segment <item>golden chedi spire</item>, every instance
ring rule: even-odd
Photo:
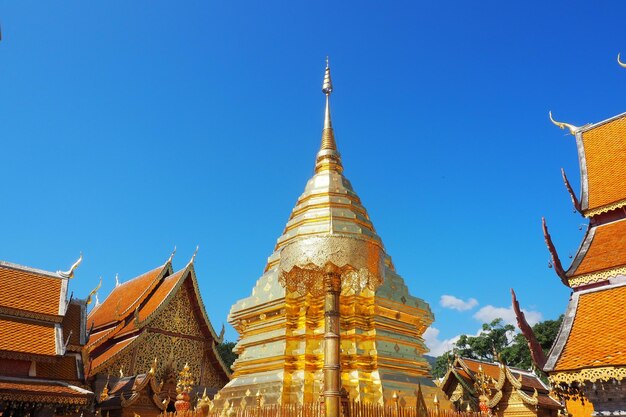
[[[393,392],[412,393],[416,384],[421,383],[430,398],[435,388],[429,378],[428,364],[422,356],[427,350],[421,336],[433,319],[429,306],[422,300],[411,295],[402,277],[397,273],[365,208],[350,182],[344,175],[341,157],[336,144],[330,111],[330,98],[333,88],[329,66],[327,61],[322,89],[326,99],[321,145],[316,157],[314,175],[309,178],[265,267],[263,274],[257,281],[250,296],[240,300],[232,306],[228,320],[240,335],[235,350],[240,354],[233,367],[233,377],[216,398],[215,407],[220,408],[228,404],[253,403],[252,393],[260,391],[266,404],[287,404],[317,401],[324,387],[325,340],[325,318],[323,288],[320,276],[329,271],[341,275],[342,288],[340,305],[341,329],[341,383],[351,397],[367,402],[381,404],[390,399]]]
[[[320,150],[317,154],[315,172],[317,173],[321,171],[331,169],[341,173],[343,170],[340,153],[338,152],[333,130],[330,111],[330,96],[333,90],[328,57],[326,58],[326,66],[322,89],[326,97],[324,124],[322,134],[322,138]]]

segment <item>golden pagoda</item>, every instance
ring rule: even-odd
[[[420,383],[427,402],[431,402],[437,388],[430,379],[429,366],[423,355],[427,351],[422,335],[433,320],[433,315],[427,303],[411,295],[402,277],[397,273],[360,199],[343,173],[342,159],[337,147],[331,120],[330,97],[333,87],[327,62],[322,92],[327,96],[321,146],[316,158],[314,174],[307,183],[268,261],[263,274],[257,281],[250,296],[238,301],[232,306],[228,319],[240,335],[235,351],[239,356],[233,366],[232,380],[215,396],[215,406],[220,407],[254,405],[260,395],[264,404],[301,404],[319,401],[322,394],[339,397],[339,391],[353,400],[381,404],[390,400],[395,391],[408,403],[415,400],[415,393]],[[336,342],[339,366],[325,361]],[[323,277],[337,277],[336,300],[332,298],[331,281]],[[337,384],[327,377],[337,371]]]

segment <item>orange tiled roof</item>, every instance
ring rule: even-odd
[[[138,313],[139,322],[141,323],[150,317],[164,302],[181,279],[186,276],[187,269],[183,269],[167,277],[162,281],[154,292],[140,309]],[[131,320],[123,329],[116,333],[115,337],[125,335],[137,329],[136,322],[135,320]]]
[[[68,306],[66,313],[62,322],[63,334],[63,342],[67,341],[69,336],[69,345],[77,346],[81,345],[81,332],[83,324],[82,318],[83,306],[77,302],[71,302]]]
[[[593,210],[626,199],[626,115],[621,115],[608,121],[594,126],[582,133],[582,139],[586,164],[588,191],[588,210]]]
[[[43,272],[38,273],[31,269],[17,265],[0,262],[0,296],[0,307],[6,307],[40,314],[51,315],[59,315],[59,310],[61,299],[61,292],[65,279],[53,276]]]
[[[131,344],[138,337],[136,336],[118,342],[102,353],[94,358],[93,359],[90,365],[90,374],[97,371],[99,367]]]
[[[0,399],[23,401],[32,401],[61,404],[86,404],[93,393],[71,385],[49,381],[28,380],[20,378],[0,378]]]
[[[121,284],[115,288],[103,302],[92,310],[88,318],[88,328],[93,324],[95,330],[102,326],[117,322],[131,313],[145,299],[158,283],[160,279],[169,268],[169,262],[144,274]]]
[[[626,365],[626,350],[623,346],[626,339],[626,315],[623,310],[623,306],[626,301],[626,285],[616,287],[602,288],[598,290],[580,293],[573,323],[569,332],[569,336],[561,354],[556,363],[554,371],[576,370],[592,367]]]
[[[52,362],[37,362],[37,377],[45,379],[51,379],[69,381],[79,381],[79,378],[77,364],[77,358],[72,355],[65,355],[67,356],[60,357]]]
[[[573,276],[586,274],[616,267],[626,265],[626,218],[618,221],[613,222],[594,227],[595,231],[588,249],[577,268],[573,271],[568,271],[568,275]]]
[[[5,351],[23,354],[27,354],[57,356],[56,345],[55,325],[51,324],[44,324],[5,318],[0,318],[0,351]]]

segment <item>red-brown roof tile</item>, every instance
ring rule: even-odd
[[[61,292],[65,279],[35,272],[32,269],[2,262],[0,268],[0,307],[4,307],[41,314],[58,316],[61,299]]]
[[[588,188],[588,210],[592,210],[618,202],[626,199],[626,116],[622,115],[604,123],[599,124],[582,133],[582,140],[584,148],[584,158],[586,165]]]
[[[620,220],[595,227],[595,233],[587,251],[582,260],[575,271],[567,273],[571,276],[578,276],[626,265],[626,219]]]
[[[138,277],[123,283],[116,287],[103,302],[92,310],[88,318],[88,327],[94,326],[94,329],[117,322],[125,317],[135,309],[149,294],[153,290],[167,270],[169,264],[166,264],[150,271]]]
[[[0,351],[4,351],[27,354],[53,356],[57,356],[55,328],[54,324],[29,322],[16,319],[0,318]]]
[[[623,310],[623,306],[626,301],[626,286],[618,286],[580,294],[573,323],[566,344],[556,364],[554,371],[578,370],[584,368],[607,366],[626,366],[626,350],[623,346],[626,339],[626,315]]]

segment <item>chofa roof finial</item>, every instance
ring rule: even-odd
[[[73,278],[75,269],[80,265],[83,259],[82,250],[78,259],[71,267],[68,271],[57,271],[57,274],[65,278],[69,279]]]
[[[177,249],[176,245],[175,245],[173,250],[170,255],[167,262],[170,263],[172,262],[174,256],[175,256]]]
[[[89,294],[86,300],[86,305],[87,305],[91,304],[92,300],[92,298],[95,294],[97,301],[97,293],[100,288],[101,288],[102,282],[102,277],[100,277],[99,283]]]
[[[626,68],[626,63],[621,62],[620,57],[620,53],[618,53],[617,60],[618,63],[621,67]]]
[[[570,132],[571,134],[575,136],[577,131],[581,128],[570,124],[556,121],[552,116],[552,114],[550,110],[549,113],[549,117],[552,123],[561,129],[563,129],[567,128]]]
[[[198,244],[189,262],[189,264],[193,264],[197,255],[199,249],[199,245]]]

